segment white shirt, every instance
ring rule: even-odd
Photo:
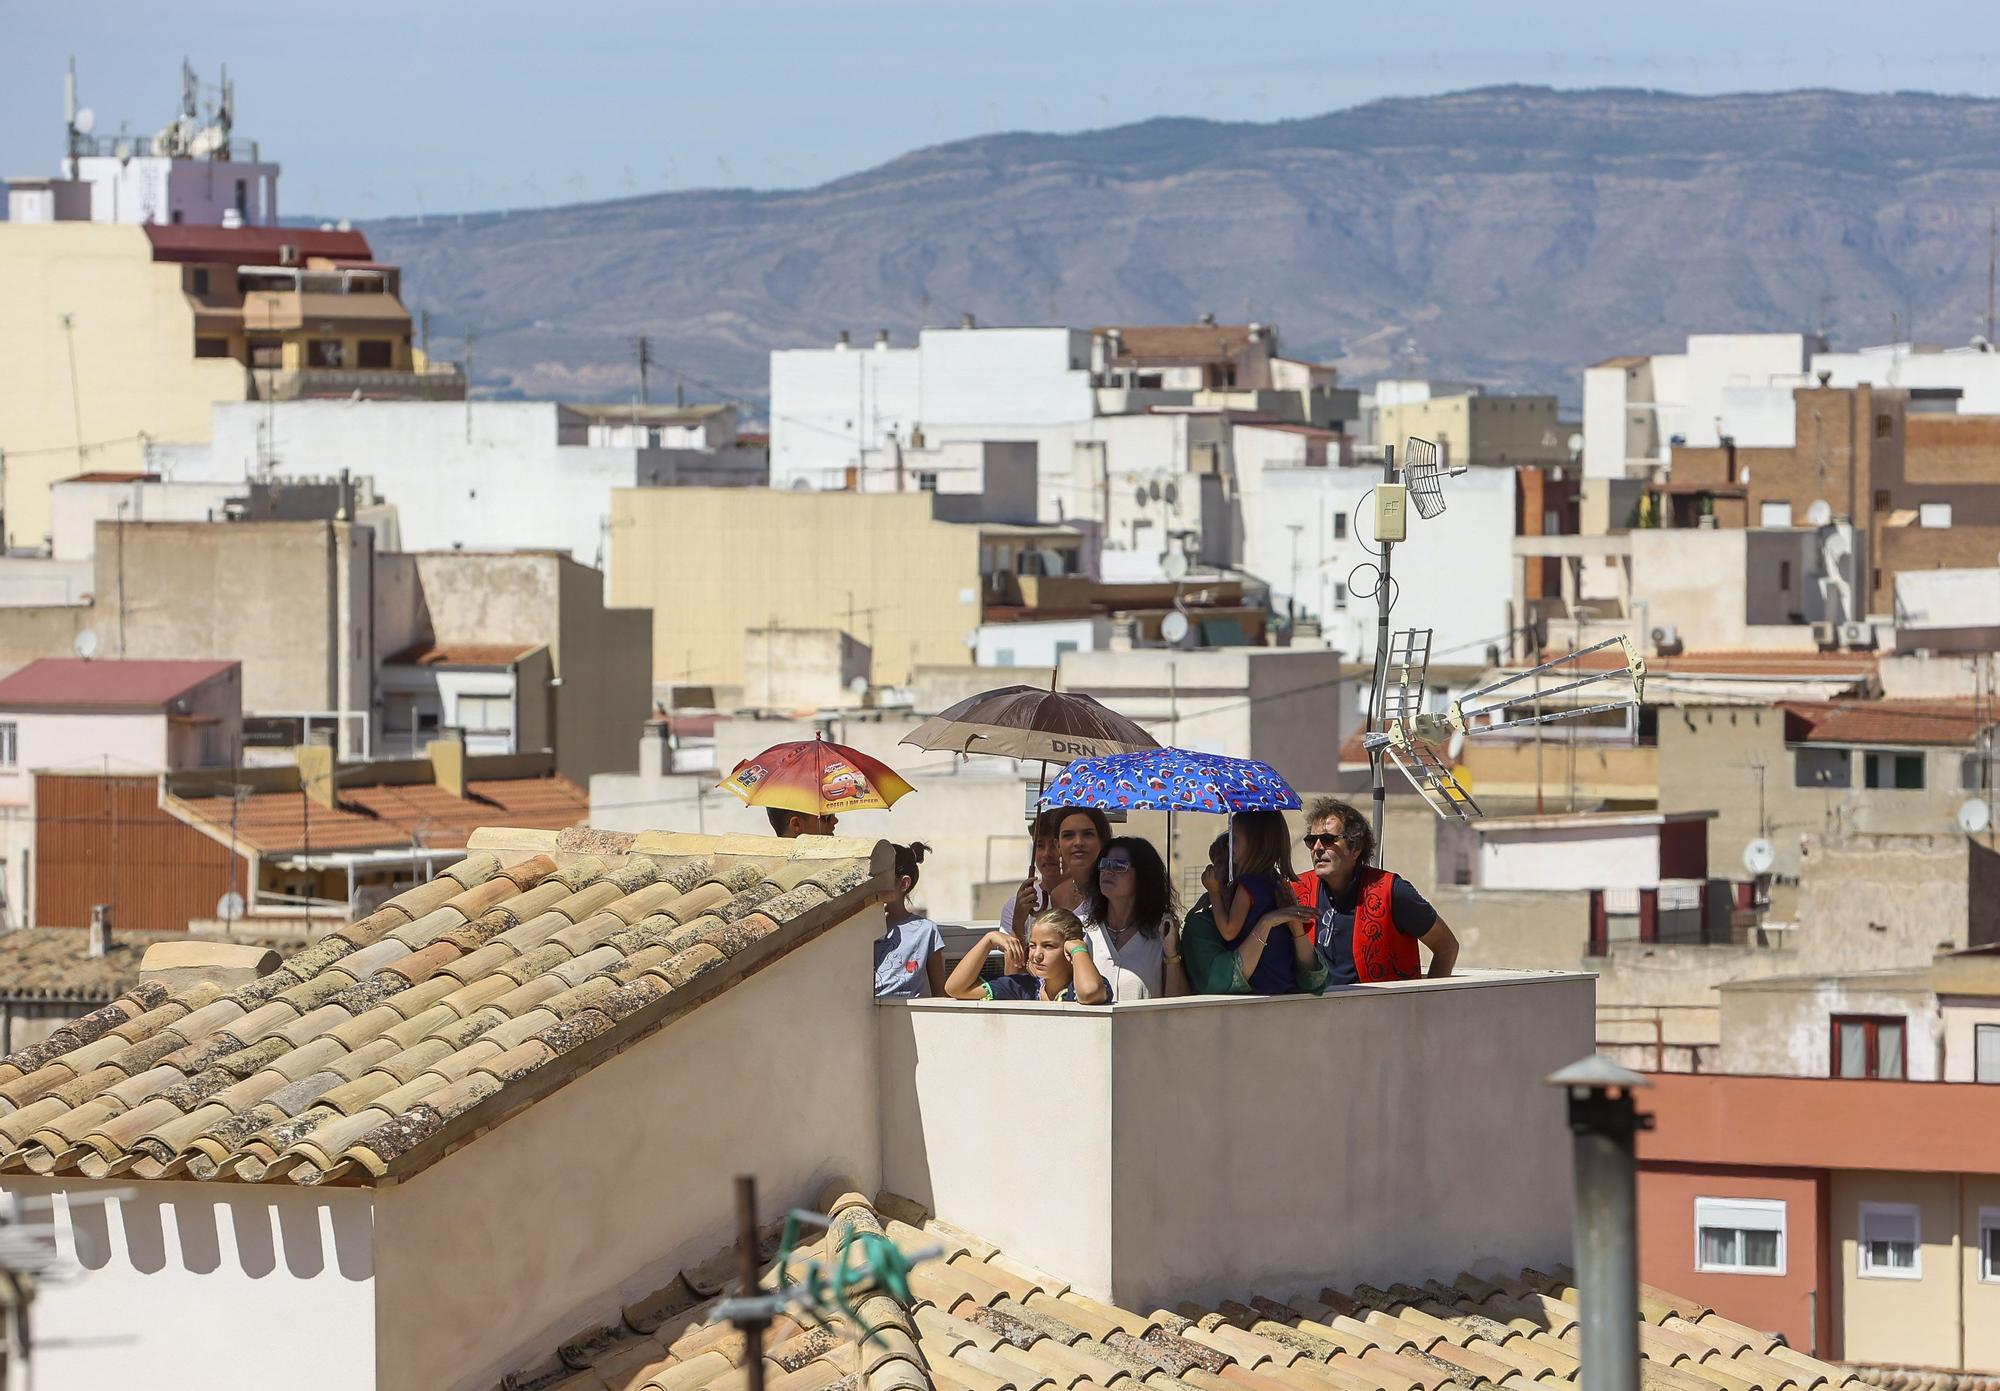
[[[1164,994],[1165,931],[1150,937],[1134,931],[1121,949],[1114,949],[1108,930],[1102,924],[1090,923],[1086,925],[1086,937],[1094,962],[1109,986],[1111,1002],[1128,1001],[1159,997]]]

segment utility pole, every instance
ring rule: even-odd
[[[1373,729],[1385,704],[1390,641],[1389,626],[1391,599],[1391,554],[1394,543],[1377,537],[1381,560],[1376,589],[1377,615],[1375,657],[1367,725]],[[1382,851],[1382,832],[1386,802],[1385,763],[1387,755],[1384,748],[1370,750],[1372,785],[1372,828],[1378,866]],[[1394,445],[1384,445],[1383,484],[1394,485],[1396,480]]]
[[[653,360],[651,352],[650,336],[641,334],[634,339],[635,354],[638,368],[639,386],[638,400],[641,405],[649,404],[649,373]]]
[[[426,308],[420,312],[420,350],[425,359],[426,368],[429,364],[430,352],[430,336],[431,314],[430,309]]]
[[[1290,523],[1287,528],[1291,535],[1291,575],[1288,608],[1293,629],[1296,630],[1299,609],[1298,596],[1299,574],[1299,543],[1304,524]]]

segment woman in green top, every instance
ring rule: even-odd
[[[1328,981],[1328,970],[1314,949],[1313,922],[1296,918],[1296,907],[1284,902],[1256,922],[1233,946],[1223,940],[1217,928],[1209,894],[1204,894],[1184,921],[1180,943],[1191,994],[1255,994],[1250,981],[1264,950],[1292,950],[1296,964],[1296,993],[1322,994]],[[1218,836],[1210,847],[1210,871],[1204,882],[1226,882],[1230,844],[1228,834]]]

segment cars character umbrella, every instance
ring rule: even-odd
[[[737,764],[730,776],[718,784],[750,805],[780,808],[816,816],[887,808],[914,788],[885,764],[854,749],[818,738],[779,744]]]

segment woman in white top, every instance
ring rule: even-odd
[[[1086,934],[1095,963],[1110,987],[1113,1002],[1189,994],[1189,985],[1180,954],[1180,923],[1165,865],[1149,842],[1135,837],[1117,837],[1107,842],[1098,861],[1096,886],[1085,906]]]

